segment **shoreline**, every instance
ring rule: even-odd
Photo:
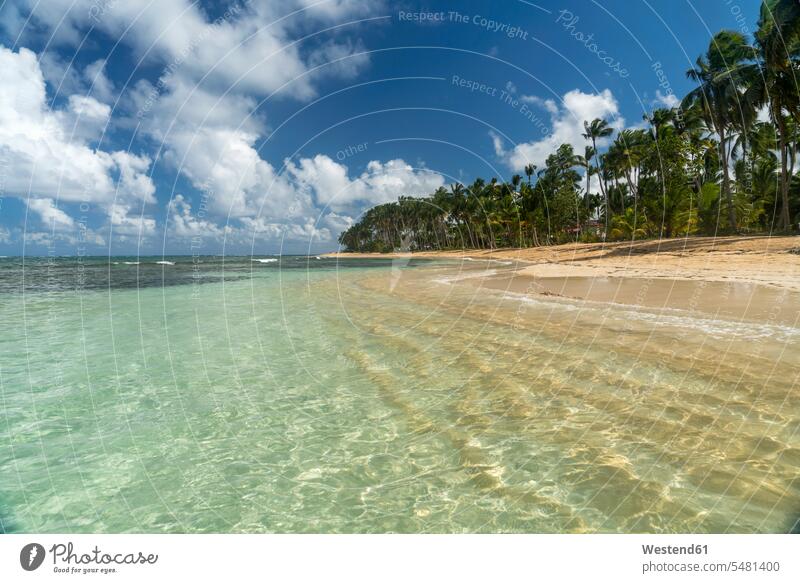
[[[540,279],[591,278],[653,279],[724,283],[738,283],[762,286],[800,293],[800,236],[732,236],[727,237],[696,237],[675,239],[604,243],[571,243],[546,247],[468,250],[426,251],[410,253],[355,253],[335,252],[319,256],[340,259],[383,259],[398,257],[516,261],[515,276]]]

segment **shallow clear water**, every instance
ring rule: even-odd
[[[473,277],[512,267],[492,264],[286,258],[266,263],[242,258],[179,258],[39,261],[22,265],[18,260],[0,260],[0,527],[6,531],[88,532],[788,532],[800,515],[800,428],[798,331],[783,316],[798,307],[794,296],[782,300],[782,318],[743,321],[687,311],[647,309],[478,288]]]

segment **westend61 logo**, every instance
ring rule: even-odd
[[[88,552],[82,553],[76,552],[72,542],[66,544],[56,543],[46,552],[44,547],[37,543],[31,543],[24,546],[20,553],[20,564],[25,571],[34,571],[42,565],[48,552],[52,559],[53,571],[57,573],[79,573],[83,574],[98,573],[106,574],[116,572],[116,565],[142,565],[155,564],[160,556],[156,554],[145,554],[141,552],[117,553],[105,553],[96,546]]]

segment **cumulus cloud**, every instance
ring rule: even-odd
[[[352,0],[333,0],[326,2],[303,0],[283,0],[267,2],[234,1],[213,20],[208,18],[198,3],[188,0],[161,0],[147,3],[135,2],[84,0],[49,0],[45,7],[36,0],[17,0],[14,14],[28,14],[39,27],[28,27],[47,31],[55,44],[79,44],[84,30],[92,27],[129,44],[138,55],[152,62],[161,62],[170,70],[177,70],[196,79],[204,76],[210,85],[260,93],[272,92],[291,82],[291,94],[308,97],[313,94],[313,77],[305,76],[307,65],[299,44],[291,42],[292,30],[301,28],[313,19],[333,20],[352,15],[359,16],[378,9],[377,3],[365,3]],[[10,29],[20,20],[9,18],[5,28]],[[349,44],[344,42],[337,52],[347,51]],[[329,49],[338,46],[332,40]]]
[[[75,224],[74,220],[70,217],[62,210],[56,207],[55,200],[47,198],[45,199],[31,199],[27,201],[28,208],[39,215],[42,221],[48,226],[55,231],[73,230]]]
[[[336,18],[344,14],[350,14],[357,16],[367,14],[371,11],[382,8],[386,1],[383,0],[373,0],[369,3],[366,3],[361,0],[329,0],[325,2],[321,2],[318,0],[299,0],[298,4],[302,7],[306,9],[307,13],[317,16],[323,16],[331,19]]]
[[[277,224],[293,217],[300,221],[313,210],[308,187],[279,174],[273,165],[261,158],[256,145],[267,132],[266,120],[255,111],[259,100],[285,89],[285,95],[300,100],[315,96],[314,82],[323,76],[353,77],[368,61],[360,44],[343,38],[328,39],[303,54],[300,43],[292,43],[293,29],[301,23],[305,25],[311,17],[327,21],[351,14],[362,14],[371,10],[362,3],[343,1],[325,3],[324,9],[311,3],[291,1],[280,3],[236,4],[220,19],[209,23],[195,5],[176,0],[170,0],[167,12],[171,13],[175,4],[181,6],[180,15],[169,27],[180,29],[180,34],[170,39],[161,37],[152,30],[139,30],[139,22],[133,24],[134,49],[141,51],[155,43],[153,50],[160,54],[166,68],[156,82],[139,81],[127,99],[142,131],[163,145],[165,161],[187,177],[194,188],[204,193],[210,215],[231,220],[262,216]],[[113,30],[115,20],[128,25],[132,22],[124,8],[109,14],[108,30]],[[158,20],[156,27],[164,27],[159,7],[146,7],[145,21]],[[302,17],[279,19],[291,8],[308,8]]]
[[[498,148],[495,135],[495,149],[512,169],[521,171],[528,164],[534,164],[540,167],[544,165],[546,158],[562,144],[571,144],[578,153],[588,142],[581,136],[584,132],[583,122],[599,118],[606,119],[613,128],[618,129],[624,128],[624,119],[619,116],[619,106],[611,91],[607,89],[598,94],[586,93],[576,89],[568,92],[563,97],[560,105],[551,100],[540,100],[539,98],[527,97],[529,103],[538,103],[551,114],[551,132],[540,140],[519,144],[507,151],[501,144]]]
[[[558,106],[553,99],[544,99],[534,95],[524,95],[519,98],[522,102],[535,105],[544,109],[552,115],[557,115],[559,110]]]
[[[657,89],[655,98],[652,104],[671,109],[676,107],[680,104],[680,100],[674,93],[670,92],[665,94],[658,90]]]
[[[55,242],[60,241],[68,244],[74,246],[87,244],[100,246],[105,245],[105,240],[100,234],[90,230],[86,230],[78,235],[66,232],[36,231],[27,230],[23,233],[18,233],[19,237],[23,237],[27,245],[32,246],[38,246],[51,247]]]
[[[106,76],[105,72],[106,60],[100,59],[86,66],[83,72],[83,79],[88,86],[87,89],[91,95],[104,102],[113,102],[115,94],[115,88],[113,82]]]
[[[248,218],[242,219],[243,228],[229,234],[234,237],[238,237],[240,241],[282,242],[295,241],[300,241],[312,244],[330,242],[334,240],[334,236],[328,227],[321,227],[312,217],[304,217],[301,221],[290,223],[273,221],[266,217]]]
[[[67,107],[63,110],[56,112],[66,133],[68,141],[84,143],[94,141],[101,137],[111,117],[111,108],[106,104],[100,102],[90,96],[73,94],[69,96]]]
[[[107,76],[105,70],[106,63],[104,59],[96,60],[82,69],[73,61],[64,61],[57,52],[51,50],[38,55],[39,64],[44,78],[56,95],[84,95],[105,103],[112,103],[115,98],[115,88],[113,83]]]
[[[213,213],[215,193],[210,185],[205,185],[201,214],[193,212],[191,202],[184,195],[177,195],[171,203],[169,235],[185,239],[193,237],[220,239],[223,235],[231,242],[245,243],[255,239],[265,241],[298,240],[318,243],[333,241],[337,234],[353,224],[355,219],[341,209],[357,209],[363,206],[395,200],[400,194],[425,195],[444,185],[444,177],[425,168],[415,168],[401,159],[386,162],[372,161],[360,175],[351,177],[348,167],[324,155],[318,155],[312,158],[303,158],[295,162],[285,161],[285,172],[279,174],[265,161],[258,159],[252,165],[262,175],[257,183],[269,183],[267,192],[255,190],[240,201],[248,213],[236,215],[230,212],[228,219],[236,218],[236,222],[228,222],[224,228],[217,225],[206,211]],[[279,209],[273,206],[275,199],[282,201]],[[225,181],[219,176],[220,183]]]
[[[415,169],[402,160],[373,161],[361,175],[352,176],[349,168],[323,155],[287,162],[281,170],[260,156],[258,147],[269,131],[264,112],[256,107],[264,98],[309,100],[316,95],[316,82],[326,77],[351,78],[369,63],[359,39],[347,38],[347,27],[336,34],[314,35],[319,29],[376,12],[382,4],[350,0],[281,0],[273,2],[233,2],[213,21],[198,3],[187,0],[163,0],[151,3],[50,0],[46,9],[34,0],[16,0],[13,15],[29,17],[36,26],[25,26],[25,35],[46,33],[51,46],[78,45],[89,27],[125,43],[147,67],[161,68],[157,76],[139,80],[120,99],[126,120],[116,118],[160,146],[163,162],[179,171],[203,196],[203,218],[194,213],[189,196],[177,195],[169,208],[170,235],[187,237],[199,232],[216,237],[243,229],[265,236],[330,239],[333,231],[352,222],[350,206],[391,201],[401,194],[427,194],[445,182],[440,175],[425,169]],[[156,223],[142,211],[155,200],[155,188],[148,175],[151,159],[130,153],[95,150],[86,145],[107,127],[116,89],[105,73],[105,61],[99,59],[77,72],[56,57],[47,58],[46,76],[35,64],[35,56],[23,49],[15,60],[27,67],[29,95],[20,94],[15,107],[34,104],[23,116],[35,131],[19,130],[26,138],[5,136],[0,123],[0,147],[12,141],[18,167],[17,186],[34,197],[65,201],[86,201],[87,195],[107,209],[114,234],[140,237],[155,231]],[[72,93],[62,111],[49,111],[45,103],[45,78]],[[0,70],[3,86],[19,86],[21,81]],[[7,18],[6,29],[13,28],[20,18]],[[309,41],[295,42],[305,34],[313,34]],[[330,205],[320,218],[319,206]],[[0,86],[0,111],[4,107]]]
[[[315,72],[317,76],[336,77],[347,79],[355,77],[366,65],[369,61],[369,57],[361,42],[353,42],[345,40],[344,42],[336,42],[330,41],[311,52],[308,58],[308,66],[317,70]]]
[[[490,131],[489,134],[492,140],[493,147],[496,157],[502,158],[506,156],[505,144],[504,143],[503,138],[493,131]]]
[[[110,231],[112,235],[137,240],[145,239],[155,234],[156,228],[156,223],[155,219],[147,217],[143,214],[141,210],[138,211],[129,205],[115,204],[110,207],[109,212]]]
[[[339,233],[344,231],[350,227],[355,223],[355,219],[353,217],[343,214],[339,214],[332,212],[324,216],[321,222],[332,231]]]
[[[379,161],[370,161],[362,175],[350,179],[347,167],[334,161],[329,156],[318,155],[313,158],[301,159],[298,164],[288,163],[288,173],[295,182],[298,190],[312,192],[316,203],[335,209],[347,208],[355,203],[379,204],[396,200],[400,195],[417,196],[426,195],[444,185],[444,177],[425,168],[415,168],[401,159],[390,160],[384,163]]]
[[[89,147],[85,141],[109,120],[110,108],[91,97],[70,95],[66,109],[54,111],[47,107],[45,82],[35,54],[23,47],[17,53],[0,45],[0,152],[11,170],[6,177],[5,190],[10,195],[28,199],[28,205],[44,219],[64,228],[74,225],[64,211],[55,207],[52,201],[73,202],[94,202],[107,209],[115,200],[153,202],[154,185],[146,173],[150,165],[149,158],[122,151],[109,152]]]
[[[170,204],[171,210],[169,222],[170,224],[170,234],[178,238],[189,239],[193,237],[206,237],[214,239],[220,238],[223,234],[223,229],[213,223],[198,216],[192,212],[192,207],[188,200],[181,194],[177,194]]]
[[[304,61],[299,59],[286,66],[262,67],[261,75],[274,75],[272,79],[240,80],[223,94],[206,78],[198,85],[206,58],[193,59],[190,67],[182,66],[163,76],[156,85],[141,81],[131,96],[132,104],[141,114],[143,131],[165,145],[165,160],[187,177],[195,188],[204,193],[210,214],[228,220],[239,219],[250,228],[276,237],[289,235],[306,236],[311,232],[306,219],[316,214],[315,205],[329,204],[336,210],[357,202],[365,203],[384,202],[406,193],[427,193],[443,183],[443,179],[428,171],[416,171],[401,160],[372,163],[362,176],[350,178],[348,168],[323,155],[286,163],[285,172],[277,169],[258,154],[257,144],[267,131],[266,120],[255,112],[257,101],[252,95],[275,90],[285,82],[284,72],[293,75],[321,67],[316,76],[329,75],[352,77],[367,61],[366,57],[347,58],[362,49],[358,43],[343,40],[325,42],[309,53]],[[354,3],[334,3],[319,15],[330,18],[343,10],[361,11]],[[304,98],[314,93],[306,90],[311,77],[292,89],[294,97]],[[252,68],[255,56],[239,56]],[[292,218],[298,227],[285,227]],[[337,62],[333,68],[322,66],[331,61]],[[224,27],[233,27],[235,23],[230,21]],[[271,54],[263,48],[259,54]]]

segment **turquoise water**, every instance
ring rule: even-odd
[[[782,325],[730,323],[646,312],[546,298],[532,299],[478,290],[466,282],[505,265],[282,258],[178,258],[32,261],[1,260],[0,271],[0,527],[12,532],[787,532],[800,514],[800,418],[794,387],[799,356],[791,350],[797,331]]]

